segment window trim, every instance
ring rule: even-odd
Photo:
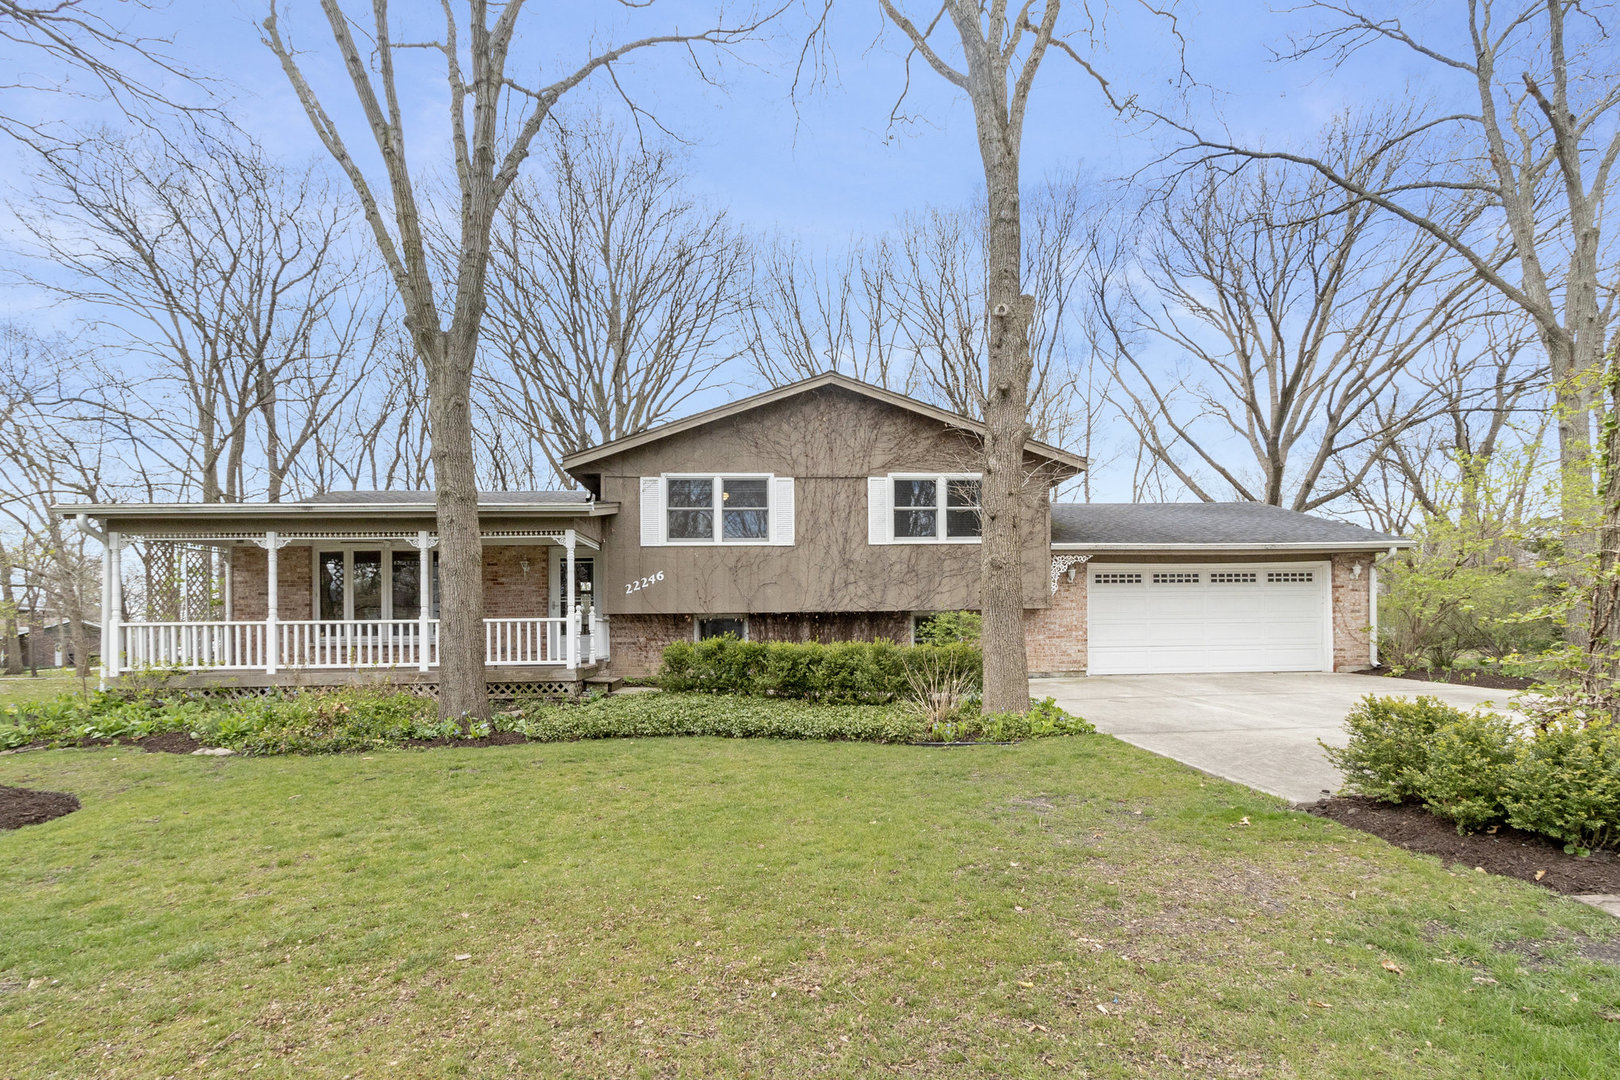
[[[706,613],[692,616],[692,639],[695,644],[705,639],[701,637],[702,623],[707,620],[728,619],[733,619],[741,622],[743,631],[739,641],[750,641],[749,616],[745,613]]]
[[[893,472],[886,475],[885,480],[888,486],[887,533],[890,542],[896,544],[978,544],[982,542],[982,472]],[[936,534],[932,537],[901,536],[896,533],[894,525],[895,512],[900,509],[895,500],[895,481],[932,480],[936,482],[935,506],[936,518]],[[957,480],[979,481],[981,492],[978,508],[981,515],[981,535],[967,537],[951,537],[947,535],[948,483]]]
[[[773,534],[777,516],[776,474],[753,472],[682,472],[660,474],[662,508],[661,509],[660,533],[666,545],[697,545],[770,546],[774,545]],[[723,535],[723,482],[728,479],[764,480],[766,488],[766,526],[761,538],[726,539]],[[712,482],[711,509],[714,515],[714,535],[707,539],[673,537],[669,531],[669,515],[672,509],[669,498],[669,484],[670,480],[708,480]]]

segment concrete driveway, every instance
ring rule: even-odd
[[[1036,699],[1051,696],[1066,709],[1094,722],[1100,730],[1140,747],[1208,772],[1298,802],[1312,802],[1341,785],[1342,777],[1324,758],[1318,739],[1339,747],[1346,743],[1342,720],[1356,701],[1367,694],[1414,696],[1424,694],[1466,708],[1490,701],[1505,708],[1513,692],[1349,674],[1309,673],[1156,675],[1032,679],[1031,692]]]

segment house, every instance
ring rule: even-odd
[[[667,644],[730,632],[752,640],[910,639],[919,618],[979,606],[979,422],[838,374],[823,374],[578,452],[562,462],[578,491],[490,492],[480,497],[489,681],[506,688],[651,674]],[[1375,557],[1408,542],[1348,524],[1253,504],[1052,504],[1050,491],[1085,470],[1084,458],[1033,440],[1023,456],[1033,495],[1020,526],[1026,541],[1021,573],[1031,671],[1104,673],[1360,669],[1374,663]],[[280,504],[64,505],[54,509],[106,537],[108,612],[120,611],[121,553],[127,544],[176,544],[207,551],[217,578],[210,609],[174,621],[109,623],[108,676],[150,666],[180,670],[191,684],[239,687],[435,681],[438,595],[432,493],[351,492]]]
[[[75,665],[77,659],[69,621],[64,619],[32,625],[25,615],[20,618],[17,633],[20,663],[23,668],[56,668]],[[97,623],[81,622],[80,634],[89,655],[93,658],[99,655],[101,628]],[[0,636],[0,667],[4,666],[6,645],[4,638]]]

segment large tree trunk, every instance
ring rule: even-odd
[[[1024,631],[1023,567],[1028,544],[1038,538],[1023,536],[1027,496],[1023,449],[1031,434],[1028,397],[1031,366],[1028,337],[1035,301],[1021,290],[1021,217],[1018,156],[998,124],[980,124],[980,140],[988,184],[987,299],[990,320],[986,375],[984,468],[981,492],[983,518],[981,548],[984,685],[983,707],[986,712],[1025,712],[1030,701]]]
[[[469,401],[473,341],[457,345],[452,334],[440,335],[440,355],[429,358],[429,418],[436,493],[441,599],[439,630],[439,713],[446,718],[487,719],[489,708],[485,679],[484,602],[477,484]],[[424,603],[428,600],[430,583],[424,583]]]

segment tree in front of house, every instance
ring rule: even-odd
[[[317,134],[352,186],[403,310],[403,322],[425,371],[426,412],[436,495],[441,575],[440,710],[447,717],[486,718],[489,711],[484,675],[482,567],[472,401],[474,366],[485,321],[492,234],[497,216],[528,158],[536,137],[560,100],[596,74],[609,75],[620,61],[644,49],[665,45],[722,49],[752,37],[763,21],[752,17],[698,31],[654,34],[601,50],[593,48],[550,80],[533,78],[536,68],[513,57],[525,0],[492,5],[485,0],[447,1],[431,17],[394,9],[386,0],[374,0],[365,16],[351,16],[340,0],[320,0],[329,39],[365,123],[347,134],[306,74],[307,53],[295,47],[282,26],[280,7],[273,0],[261,30]],[[437,206],[434,186],[419,179],[408,150],[400,65],[418,57],[431,58],[447,97],[448,158],[453,166],[453,206]],[[426,238],[436,230],[446,238],[447,270],[442,275]],[[543,35],[545,26],[537,17],[531,29]],[[367,166],[374,153],[381,168]]]

